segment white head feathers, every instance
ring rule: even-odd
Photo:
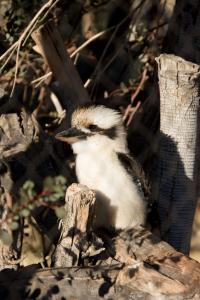
[[[96,125],[101,128],[103,129],[107,129],[118,125],[122,125],[122,119],[120,113],[114,110],[101,105],[102,106],[93,106],[80,108],[75,111],[72,116],[72,126],[75,127],[82,126],[87,128],[90,124]]]

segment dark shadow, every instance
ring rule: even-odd
[[[6,269],[0,272],[0,299],[10,300],[14,300],[14,299],[18,300],[33,299],[39,299],[39,297],[41,293],[41,289],[39,288],[35,288],[30,298],[27,298],[27,290],[31,279],[37,271],[38,267],[33,265],[33,266],[24,267],[23,269],[17,271],[10,269]]]
[[[5,300],[23,300],[52,299],[53,295],[59,299],[68,299],[63,296],[65,293],[60,291],[60,287],[56,284],[57,280],[59,283],[62,279],[64,281],[66,271],[63,268],[63,272],[60,270],[52,272],[51,276],[51,271],[42,277],[40,275],[41,273],[37,271],[37,266],[28,266],[20,270],[14,271],[16,270],[6,269],[0,272],[0,299]],[[49,277],[51,278],[49,281]],[[60,296],[58,295],[63,294]]]
[[[114,281],[113,283],[109,277],[107,279],[106,277],[104,284],[103,282],[99,288],[98,293],[100,297],[104,297],[105,295],[109,293],[109,289],[111,288],[114,283]]]
[[[101,192],[99,191],[95,191],[96,197],[94,212],[95,218],[93,224],[95,228],[109,228],[107,227],[114,228],[115,226],[116,219],[117,213],[117,207],[111,205],[111,200],[107,197]]]
[[[181,57],[186,60],[190,61],[193,63],[200,64],[200,56],[199,52],[200,48],[199,43],[199,26],[200,10],[200,6],[199,1],[191,1],[185,0],[183,1],[176,1],[175,7],[173,13],[170,25],[163,44],[163,53],[174,54]]]
[[[184,165],[178,151],[176,143],[168,136],[160,132],[159,147],[158,157],[154,160],[154,164],[152,170],[154,195],[158,201],[158,209],[161,225],[161,237],[179,251],[180,251],[188,255],[189,251],[193,219],[196,206],[197,196],[197,188],[194,181],[193,181],[186,175]],[[197,166],[197,159],[194,163],[194,173]]]

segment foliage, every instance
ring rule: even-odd
[[[31,19],[35,13],[37,11],[44,1],[36,0],[32,1],[20,0],[9,0],[7,1],[2,1],[0,4],[0,9],[3,15],[3,18],[4,26],[1,26],[0,32],[4,38],[3,41],[5,44],[10,45],[14,42],[19,35],[19,33],[23,30],[26,25]]]
[[[20,190],[20,197],[18,202],[13,205],[12,209],[10,209],[4,221],[5,222],[1,222],[0,235],[0,239],[4,244],[8,245],[12,243],[12,231],[19,229],[20,224],[20,220],[27,218],[33,213],[36,208],[43,206],[53,209],[58,218],[63,218],[65,213],[64,207],[60,205],[60,200],[64,199],[67,186],[66,180],[62,175],[54,177],[49,177],[45,178],[42,191],[39,193],[36,192],[34,182],[27,180],[24,184]]]

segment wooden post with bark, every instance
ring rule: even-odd
[[[189,252],[192,227],[197,198],[198,168],[199,142],[199,111],[200,91],[199,87],[200,73],[200,66],[192,63],[173,55],[161,55],[157,60],[158,64],[158,68],[160,95],[160,125],[159,156],[157,164],[156,183],[158,186],[157,190],[158,194],[157,197],[161,222],[161,233],[163,238],[181,252],[188,254]]]
[[[188,74],[183,70],[177,70],[181,63],[172,65],[169,61],[174,59],[172,55],[168,61],[168,68],[164,62],[163,54],[159,60],[159,67],[158,72],[160,73],[159,84],[166,91],[164,96],[161,90],[161,114],[159,117],[159,97],[157,94],[157,88],[156,83],[154,86],[155,90],[144,103],[144,112],[140,120],[135,122],[136,132],[147,132],[145,139],[149,146],[145,147],[143,163],[146,158],[145,164],[149,164],[147,168],[150,174],[150,177],[157,187],[152,187],[155,193],[155,197],[159,201],[161,217],[163,238],[170,242],[181,251],[188,253],[191,231],[191,225],[193,217],[195,205],[195,196],[189,196],[187,205],[183,204],[181,199],[177,200],[176,195],[170,195],[170,191],[173,194],[173,188],[177,183],[175,194],[179,185],[180,189],[180,194],[185,192],[184,185],[177,179],[173,184],[172,180],[175,176],[170,177],[169,166],[167,171],[162,168],[168,163],[172,165],[171,173],[175,174],[175,167],[176,145],[177,139],[180,148],[180,136],[183,131],[181,126],[179,130],[176,126],[176,119],[179,115],[178,111],[179,107],[178,102],[181,103],[180,94],[182,87],[186,93],[188,83],[188,91],[189,96],[185,96],[188,100],[188,106],[193,94],[194,99],[193,103],[198,103],[198,83],[199,77],[198,70],[200,61],[199,40],[200,16],[200,1],[176,0],[172,16],[169,21],[168,31],[163,43],[163,52],[176,55],[177,57],[185,59],[183,65],[190,70]],[[152,156],[157,155],[157,144],[160,143],[155,134],[158,130],[159,118],[161,127],[164,134],[161,138],[162,141],[168,133],[170,124],[170,114],[173,115],[175,127],[177,131],[177,137],[173,132],[171,137],[175,140],[171,144],[173,156],[171,155],[169,150],[170,138],[164,142],[166,147],[168,147],[167,154],[169,155],[164,154],[165,150],[160,148],[161,153],[160,162],[164,166],[158,166],[156,172],[152,171]],[[198,146],[197,144],[194,165],[191,158],[187,157],[187,166],[190,159],[191,165],[191,173],[193,168],[196,173],[198,155],[197,154]],[[190,174],[186,185],[188,189],[190,180],[192,177],[192,185],[197,183],[196,175]],[[170,219],[175,217],[179,210],[180,216],[177,225]],[[194,128],[198,123],[194,112],[192,119],[194,120]],[[162,173],[161,186],[163,187],[159,187],[159,181],[155,183]],[[179,164],[178,168],[182,175],[178,174],[184,178],[184,170],[180,171],[181,166]],[[194,138],[191,146],[195,148],[194,143],[199,142]],[[187,117],[192,110],[191,106],[186,113]],[[164,174],[169,176],[164,184]],[[176,228],[173,238],[171,229]],[[189,223],[184,225],[187,215]],[[184,237],[184,228],[186,229],[186,240]],[[183,84],[186,79],[187,83],[183,88]],[[189,79],[189,73],[194,73]],[[197,128],[197,133],[193,132],[193,136],[199,132]],[[180,208],[182,204],[185,211]],[[167,69],[164,71],[164,64]],[[175,95],[178,89],[179,94]],[[174,111],[171,106],[175,106]],[[199,197],[199,187],[197,187]],[[161,200],[163,195],[165,199]],[[167,91],[165,84],[168,86]],[[181,152],[184,151],[182,146]],[[185,138],[189,140],[189,136]],[[196,113],[199,113],[197,108]],[[195,79],[195,72],[197,77]],[[173,79],[172,72],[174,73]],[[181,105],[182,109],[184,104]]]

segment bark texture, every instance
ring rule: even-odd
[[[87,236],[91,228],[91,220],[93,217],[93,211],[95,199],[95,194],[85,186],[73,184],[68,188],[66,195],[66,206],[65,204],[66,215],[62,221],[62,228],[59,242],[56,249],[54,256],[54,264],[56,267],[67,266],[74,266],[78,265],[81,253],[83,249],[83,243],[87,240]]]
[[[195,210],[197,197],[197,177],[199,133],[199,93],[200,67],[197,65],[184,60],[179,57],[171,55],[162,55],[157,59],[158,65],[158,69],[160,93],[160,132],[160,148],[157,173],[158,194],[157,196],[161,221],[161,233],[164,238],[168,242],[181,252],[188,253],[189,251],[193,218]]]

